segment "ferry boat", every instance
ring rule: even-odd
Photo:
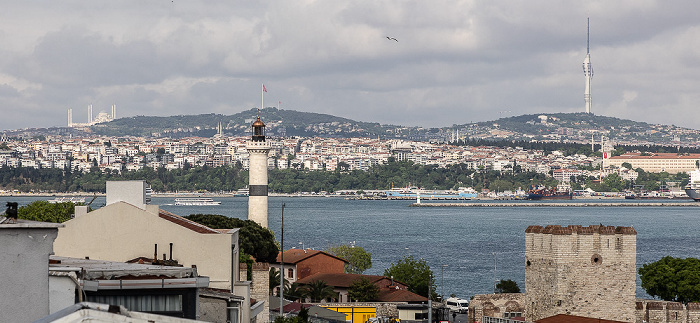
[[[387,198],[408,198],[414,199],[418,197],[425,199],[472,199],[477,197],[477,192],[471,188],[460,187],[458,191],[448,190],[427,190],[419,189],[416,187],[409,187],[405,188],[393,189],[384,192]]]
[[[70,202],[75,204],[78,203],[85,203],[85,197],[56,197],[56,198],[49,200],[48,201],[48,202],[53,204],[58,203],[63,203]]]
[[[209,198],[176,198],[175,201],[175,205],[178,206],[210,206],[219,205],[222,203],[219,201],[214,201],[213,199]]]
[[[250,188],[247,187],[237,190],[235,194],[234,193],[234,197],[248,197],[249,195],[249,189]]]
[[[690,177],[690,182],[686,185],[685,190],[686,194],[691,198],[696,201],[700,201],[700,169],[693,170],[689,173]]]

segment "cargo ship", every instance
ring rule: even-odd
[[[555,189],[549,189],[542,187],[532,188],[528,190],[526,198],[528,200],[569,200],[573,199],[573,192],[569,190],[565,191],[558,191]]]

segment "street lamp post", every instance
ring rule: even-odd
[[[496,254],[497,253],[493,252],[494,260],[494,295],[496,292],[496,287],[497,283],[496,278]]]
[[[444,301],[444,268],[448,266],[449,265],[445,264],[441,266],[441,297]]]
[[[284,213],[285,203],[282,204],[281,221],[281,239],[280,246],[281,252],[280,271],[279,276],[280,274],[280,303],[279,307],[280,311],[280,316],[284,317],[284,308],[283,310],[284,303],[283,299],[284,279],[284,260],[283,256],[284,250]]]

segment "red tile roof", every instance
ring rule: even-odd
[[[407,302],[411,303],[416,302],[427,302],[427,298],[411,292],[406,290],[398,289],[394,289],[389,288],[385,289],[381,289],[378,298],[379,301],[384,302]]]
[[[376,284],[382,280],[389,280],[390,278],[383,276],[339,273],[319,273],[304,278],[297,281],[300,284],[310,284],[314,281],[323,281],[329,286],[336,288],[347,289],[355,281],[362,278],[366,278],[372,283]],[[380,289],[377,301],[384,302],[427,302],[427,298],[411,292],[406,289],[405,285],[401,284],[399,289],[389,287]]]
[[[324,281],[327,285],[336,287],[347,288],[355,281],[362,278],[367,278],[370,282],[375,283],[386,277],[383,276],[367,275],[356,274],[334,273],[319,273],[312,275],[296,281],[297,283],[302,284],[309,284],[315,281]],[[286,264],[286,258],[285,261]]]
[[[161,209],[159,212],[159,217],[186,228],[199,233],[208,234],[221,234],[218,230],[213,229],[201,224],[195,222],[174,214]]]
[[[284,264],[296,264],[304,260],[314,256],[320,255],[324,255],[330,257],[335,258],[344,262],[347,263],[347,261],[341,258],[332,255],[322,251],[306,249],[302,250],[303,249],[290,249],[284,252]],[[281,253],[278,253],[277,260],[276,258],[276,263],[281,263]]]
[[[558,315],[535,321],[535,323],[622,323],[622,321],[616,321],[603,319],[575,316],[563,314],[558,314]]]

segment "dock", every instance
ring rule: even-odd
[[[476,203],[414,203],[409,206],[412,207],[700,207],[700,203],[692,202],[548,202],[541,202],[499,203],[486,203],[478,202]]]

